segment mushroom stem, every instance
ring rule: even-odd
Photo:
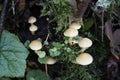
[[[78,44],[78,40],[74,39],[72,39],[72,44]]]
[[[83,52],[88,48],[82,48],[79,52],[79,53]]]
[[[31,31],[31,34],[34,35],[35,35],[35,31]]]
[[[74,38],[70,37],[68,41],[71,46],[72,44],[72,39]]]
[[[32,35],[36,34],[35,33],[36,30],[37,32],[38,28],[36,25],[32,24],[31,25],[29,28],[29,30],[30,30]]]
[[[34,50],[34,51],[37,55],[38,50]]]
[[[45,65],[45,69],[46,75],[48,75],[48,71],[47,62]]]

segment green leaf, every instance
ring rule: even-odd
[[[89,30],[92,26],[94,22],[93,23],[93,18],[90,18],[85,21],[84,22],[84,29],[83,27],[84,31]]]
[[[16,36],[5,30],[4,30],[1,36],[0,43],[0,77],[4,77],[2,76],[9,77],[23,77],[25,72],[26,66],[26,60],[25,60],[27,57],[29,53],[28,51],[20,41],[17,36]]]
[[[49,43],[50,42],[46,41],[45,40],[44,45],[49,45]]]
[[[69,48],[65,47],[64,50],[65,48],[66,52],[72,52],[71,48],[67,47]]]
[[[117,5],[118,7],[120,4],[120,0],[115,0],[115,2]]]
[[[73,38],[77,40],[80,41],[82,38],[82,36],[77,36]]]
[[[50,56],[54,57],[57,56],[58,56],[62,53],[55,47],[51,49],[49,49]]]
[[[42,58],[46,56],[46,52],[44,51],[36,51],[36,54],[40,57],[38,58]]]
[[[41,42],[42,42],[42,39],[40,38],[36,39]]]
[[[62,44],[61,44],[58,42],[54,42],[51,44],[55,47],[60,49],[61,47],[62,49]]]
[[[24,44],[26,48],[29,48],[30,41],[28,39]]]
[[[45,58],[38,58],[39,63],[44,64],[47,62],[47,57],[43,57]]]
[[[26,76],[26,80],[51,80],[48,74],[47,76],[46,73],[40,70],[31,70],[31,72],[30,70]]]

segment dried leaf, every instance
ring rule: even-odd
[[[120,45],[120,29],[118,29],[113,33],[113,37],[115,41],[116,46],[117,45]]]
[[[111,20],[107,20],[105,23],[105,32],[107,36],[112,43],[114,42],[113,38],[112,29],[112,24]]]
[[[111,20],[107,20],[105,23],[105,32],[110,41],[111,53],[117,58],[115,59],[119,59],[119,58],[118,54],[116,50],[118,50],[118,45],[114,44],[116,43],[116,41],[113,36],[112,28],[112,24]]]
[[[115,42],[114,38],[113,37],[112,28],[112,24],[111,20],[107,20],[105,23],[105,32],[110,41],[110,47],[113,47]]]
[[[110,79],[114,80],[114,78],[118,77],[116,76],[118,73],[117,74],[118,70],[118,64],[116,58],[113,56],[111,56],[108,61],[107,66],[107,75],[108,79]]]

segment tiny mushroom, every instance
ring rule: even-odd
[[[55,64],[57,61],[57,60],[51,57],[47,57],[47,59],[46,64],[51,65]]]
[[[69,28],[64,32],[64,36],[69,37],[69,43],[72,44],[72,41],[73,37],[77,36],[78,34],[78,30],[77,30],[73,28]]]
[[[38,28],[36,25],[32,24],[29,28],[29,29],[31,32],[33,36],[35,33],[36,30],[37,32]]]
[[[76,29],[80,29],[81,27],[81,26],[78,21],[72,21],[69,27],[72,28]]]
[[[81,65],[88,65],[92,63],[93,61],[93,57],[88,53],[81,53],[77,56],[79,57],[76,57],[76,62]]]
[[[82,48],[81,51],[82,52],[83,52],[88,48],[91,46],[92,46],[93,43],[92,42],[89,38],[82,38],[78,43],[78,45]]]
[[[36,22],[36,18],[34,16],[30,16],[28,19],[28,23],[32,24]]]
[[[42,43],[38,40],[34,40],[30,42],[32,43],[29,44],[30,49],[33,49],[31,50],[37,51],[41,49],[42,47]]]

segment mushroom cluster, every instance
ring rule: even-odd
[[[76,63],[82,65],[88,65],[92,63],[93,62],[93,58],[92,55],[91,55],[88,53],[83,52],[88,48],[92,46],[93,43],[92,42],[90,39],[85,37],[86,38],[82,38],[79,42],[78,40],[78,44],[81,49],[79,52],[78,56],[76,58]]]
[[[77,43],[81,49],[78,53],[79,53],[78,56],[77,56],[75,61],[71,61],[74,63],[82,65],[88,65],[92,63],[93,61],[93,57],[88,53],[83,52],[90,47],[91,47],[93,43],[92,42],[89,38],[86,37],[82,38],[79,40],[74,39],[74,37],[78,36],[78,32],[79,34],[78,29],[82,28],[81,27],[81,26],[78,21],[72,21],[71,24],[70,24],[68,29],[66,31],[65,29],[64,36],[69,37],[69,41],[68,39],[69,44],[76,44]]]
[[[57,60],[51,57],[46,56],[46,53],[43,51],[41,51],[42,45],[42,43],[38,40],[34,40],[30,42],[32,43],[29,44],[30,49],[34,50],[34,52],[38,55],[38,59],[41,58],[46,58],[45,63],[44,61],[45,66],[46,74],[48,74],[48,70],[47,65],[52,65],[56,63],[57,61]]]
[[[76,40],[75,37],[78,36],[79,32],[78,29],[82,28],[81,27],[81,25],[76,21],[72,21],[74,22],[70,22],[72,23],[70,24],[68,29],[64,31],[64,36],[68,37],[69,38],[68,43],[71,45],[75,44],[73,43],[79,44],[77,45],[81,48],[79,52],[78,51],[78,55],[75,60],[75,61],[72,62],[78,64],[83,65],[88,65],[92,63],[93,62],[93,58],[92,55],[91,55],[88,53],[84,52],[85,50],[92,46],[93,43],[92,42],[89,38],[85,37],[80,39],[81,40]],[[29,45],[30,49],[34,50],[36,54],[37,54],[39,58],[43,58],[46,57],[46,61],[45,64],[54,64],[56,63],[56,59],[53,58],[49,56],[50,57],[46,56],[46,52],[45,51],[41,51],[42,45],[42,43],[38,40],[33,40]],[[30,18],[29,16],[28,23],[32,24],[31,25],[29,29],[33,35],[34,33],[35,35],[35,31],[39,28],[35,25],[33,24],[36,22],[36,18],[32,16]]]
[[[31,32],[33,36],[35,33],[36,30],[37,32],[38,28],[36,25],[33,24],[37,21],[36,18],[34,16],[30,16],[28,20],[28,23],[32,24],[31,25],[29,28],[29,29]]]
[[[70,24],[68,29],[64,31],[64,36],[69,37],[69,41],[68,39],[69,44],[72,44],[73,37],[76,37],[78,34],[79,33],[78,30],[79,28],[80,30],[81,26],[77,21],[72,21],[71,24]]]
[[[45,51],[41,51],[42,45],[42,43],[38,40],[34,40],[30,42],[32,43],[29,44],[30,49],[33,50],[34,50],[34,51],[38,56],[40,58],[46,57],[47,60],[46,60],[45,64],[55,64],[56,63],[56,59],[55,59],[51,57],[46,56],[46,54],[45,53],[41,53]]]

